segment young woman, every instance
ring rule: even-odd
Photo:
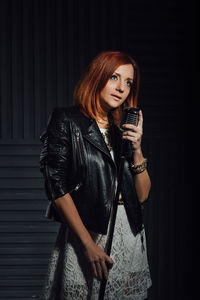
[[[50,117],[46,129],[40,138],[44,144],[40,158],[40,168],[44,175],[46,192],[50,201],[47,211],[47,215],[61,222],[60,228],[49,266],[49,270],[41,299],[51,300],[86,299],[98,299],[100,283],[104,277],[107,281],[104,299],[122,299],[141,300],[147,298],[147,289],[151,286],[151,281],[147,257],[145,234],[141,210],[141,204],[147,199],[151,185],[141,147],[143,124],[143,117],[140,109],[138,126],[123,124],[123,131],[118,128],[124,108],[136,106],[137,102],[139,83],[139,70],[137,64],[129,55],[115,51],[104,51],[95,57],[84,72],[75,88],[74,95],[74,103],[72,107],[55,108]],[[123,162],[119,201],[110,257],[106,253],[106,249],[112,213],[112,206],[115,196],[118,177],[121,143],[127,139],[132,145],[132,155]]]

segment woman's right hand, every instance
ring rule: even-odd
[[[92,241],[86,246],[85,247],[84,252],[86,256],[86,257],[90,263],[93,271],[94,276],[98,279],[101,280],[103,279],[103,276],[107,281],[108,277],[108,268],[111,269],[113,265],[113,261],[104,251],[100,246],[96,245],[94,241]]]
[[[65,194],[65,195],[55,200],[55,206],[58,212],[63,219],[63,220],[67,222],[71,229],[77,236],[79,238],[84,250],[83,250],[87,258],[90,263],[95,277],[101,280],[104,277],[106,280],[108,277],[108,270],[113,266],[113,260],[104,252],[102,248],[95,243],[90,234],[84,225],[82,221],[75,205],[72,198],[71,198],[70,194]]]

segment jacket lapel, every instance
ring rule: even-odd
[[[83,137],[85,139],[91,144],[99,150],[103,152],[112,160],[112,158],[107,146],[102,135],[98,126],[95,120],[91,118],[86,117],[77,107],[73,107],[71,110],[70,115],[74,123],[79,127]]]
[[[94,146],[98,149],[103,152],[112,159],[112,158],[109,151],[107,146],[102,135],[100,130],[95,120],[92,120],[92,121],[86,132],[83,134],[83,138],[84,138]]]

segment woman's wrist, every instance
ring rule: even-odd
[[[131,163],[130,161],[130,166],[131,170],[133,173],[134,174],[139,174],[145,171],[147,167],[147,160],[148,159],[144,158],[141,148],[139,148],[133,152],[133,157]]]
[[[81,242],[83,247],[85,248],[83,249],[86,249],[91,246],[94,242],[94,241],[91,236],[89,232],[87,231],[84,235],[80,237]]]
[[[136,165],[141,164],[144,160],[144,159],[141,147],[133,151],[132,162],[135,166]]]

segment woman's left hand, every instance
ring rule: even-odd
[[[139,112],[138,126],[135,126],[131,124],[126,124],[122,125],[122,127],[124,130],[124,131],[122,135],[122,139],[127,140],[129,140],[132,144],[133,151],[139,150],[141,147],[141,143],[143,132],[143,117],[142,112],[140,109]]]

